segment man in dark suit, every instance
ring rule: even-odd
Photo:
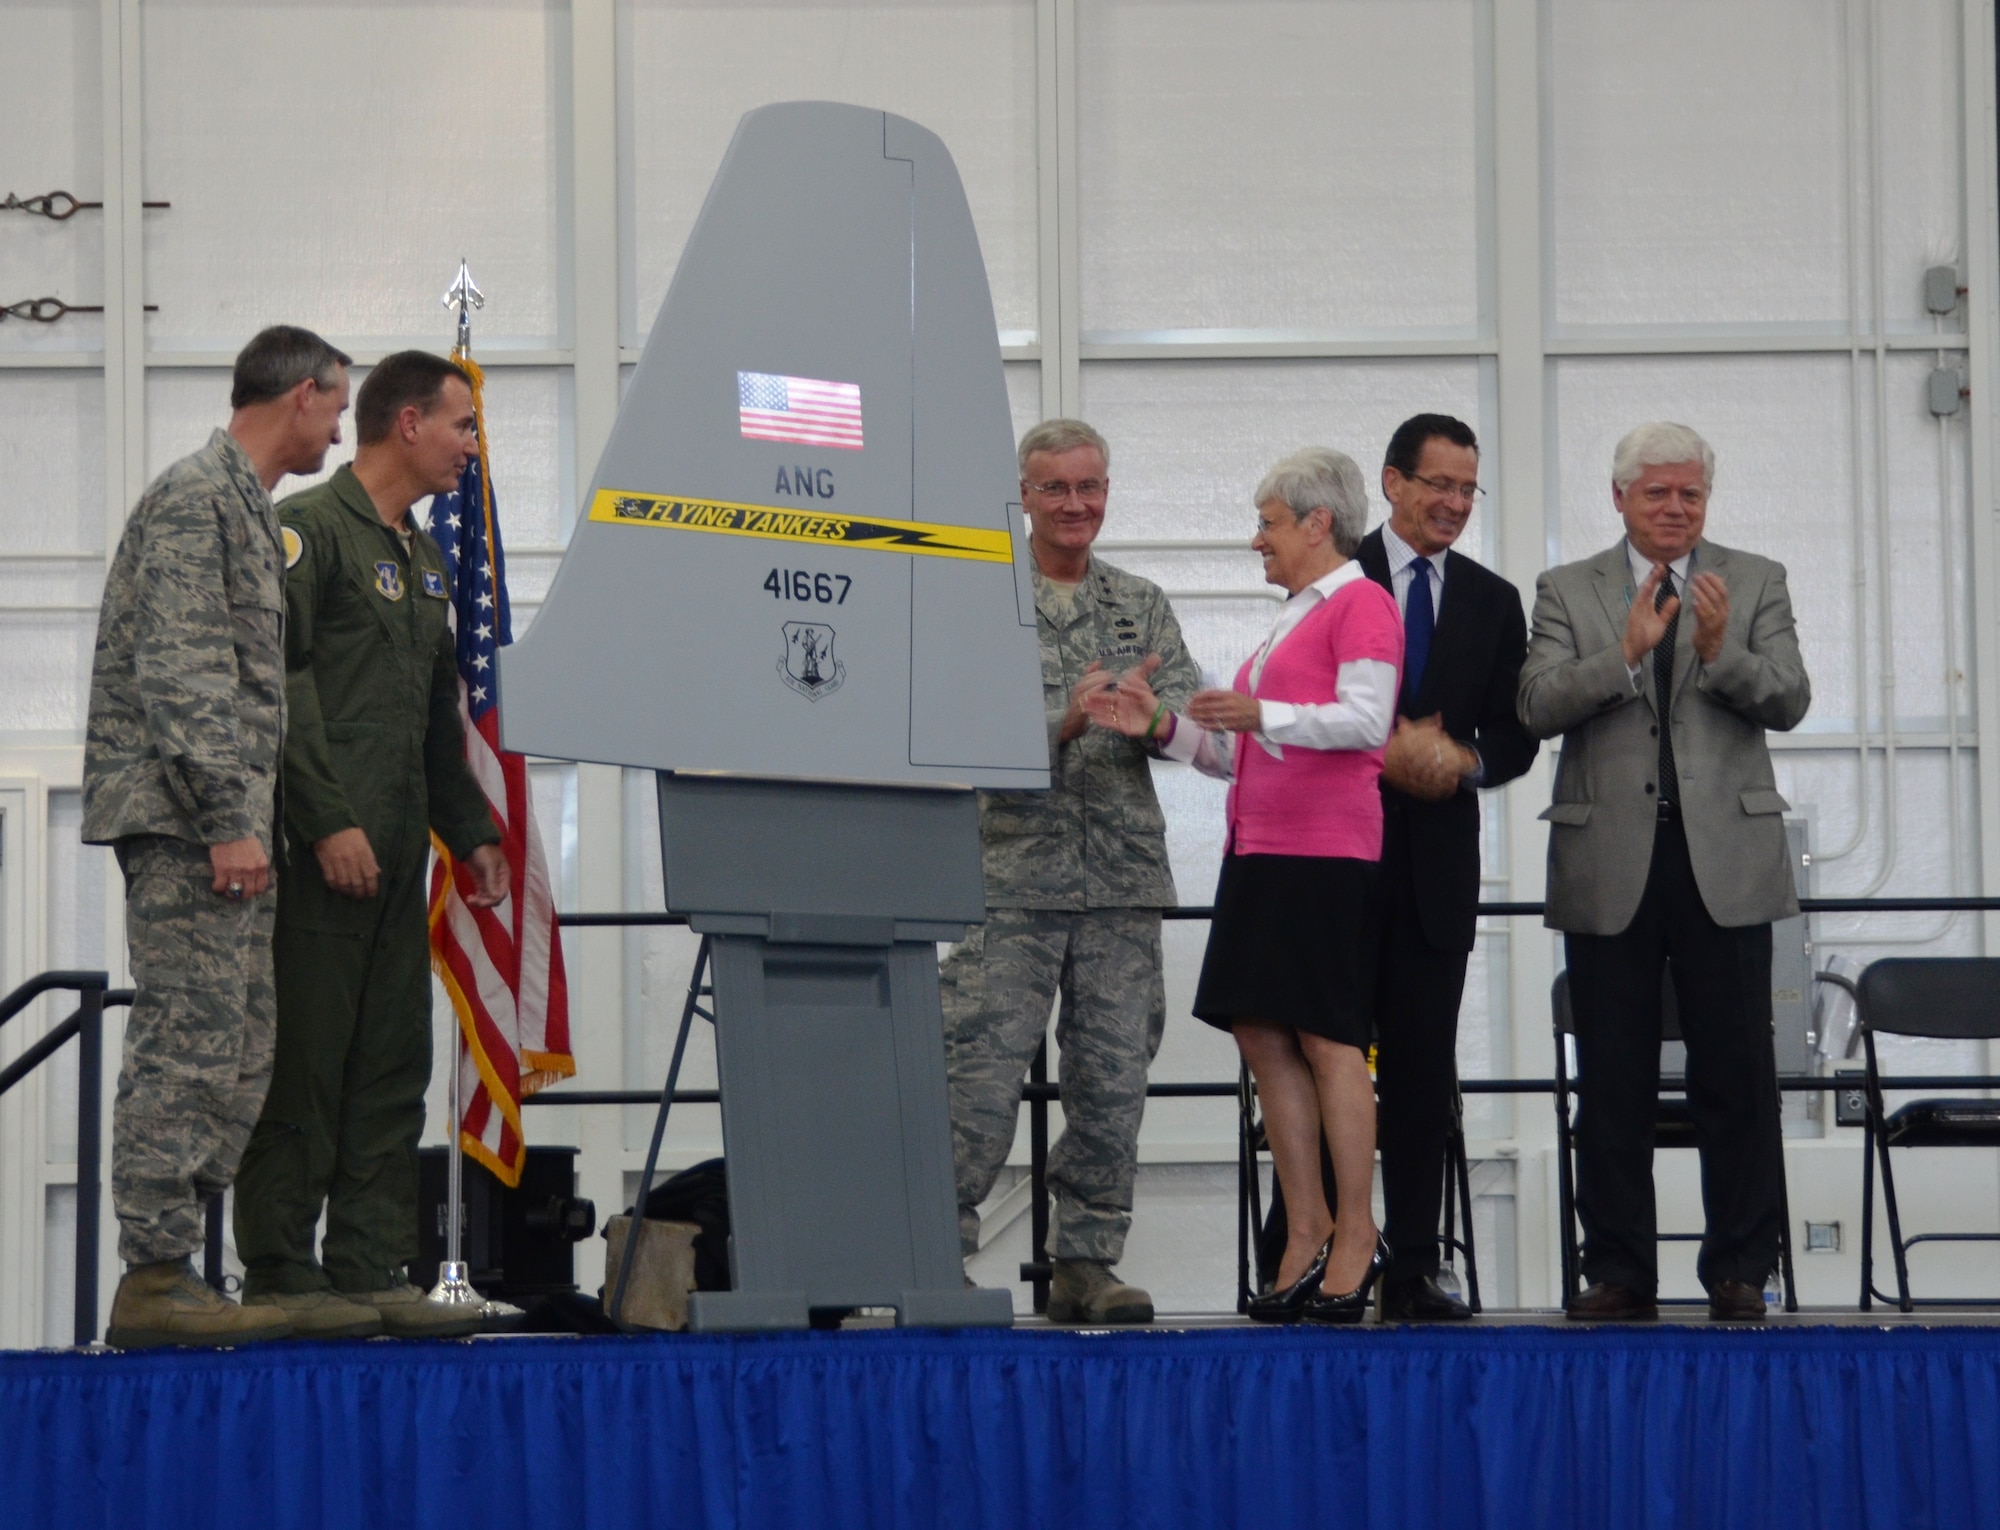
[[[1395,595],[1405,623],[1406,654],[1396,733],[1389,744],[1381,777],[1385,831],[1380,877],[1384,929],[1376,1002],[1379,1123],[1387,1238],[1394,1255],[1381,1286],[1381,1316],[1389,1322],[1468,1318],[1468,1307],[1438,1285],[1440,1215],[1446,1146],[1455,1104],[1455,1039],[1467,961],[1473,946],[1481,871],[1479,787],[1499,786],[1525,772],[1539,747],[1516,716],[1515,699],[1527,638],[1521,602],[1515,586],[1452,549],[1479,498],[1477,437],[1463,422],[1445,415],[1419,414],[1396,429],[1386,452],[1381,485],[1392,510],[1388,522],[1365,538],[1358,554],[1365,573]]]
[[[1687,1057],[1686,1083],[1700,1157],[1707,1227],[1697,1265],[1715,1320],[1760,1320],[1782,1229],[1782,1146],[1772,1038],[1771,922],[1799,912],[1766,732],[1794,728],[1811,703],[1782,564],[1703,537],[1715,454],[1688,426],[1655,422],[1628,433],[1613,456],[1613,496],[1627,533],[1614,547],[1538,577],[1530,653],[1520,678],[1519,715],[1537,737],[1564,737],[1551,808],[1546,924],[1564,931],[1583,1093],[1576,1154],[1586,1290],[1567,1308],[1572,1319],[1641,1320],[1656,1318],[1657,1257],[1652,1157],[1658,1096],[1663,967],[1671,960]]]

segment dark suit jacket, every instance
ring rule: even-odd
[[[1456,551],[1447,553],[1442,600],[1420,690],[1399,699],[1399,714],[1419,718],[1441,713],[1446,733],[1477,750],[1484,764],[1484,786],[1495,787],[1522,775],[1533,761],[1540,745],[1516,715],[1516,698],[1528,633],[1519,594],[1512,584]],[[1383,783],[1386,859],[1409,855],[1427,941],[1435,950],[1472,950],[1481,872],[1479,849],[1480,810],[1477,792],[1465,790],[1439,803],[1417,800]],[[1364,538],[1358,555],[1365,573],[1384,588],[1392,585],[1380,529]]]

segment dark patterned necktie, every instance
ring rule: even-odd
[[[1404,673],[1404,687],[1413,716],[1426,665],[1435,625],[1435,615],[1430,576],[1432,566],[1427,558],[1418,557],[1410,565],[1411,579],[1406,598],[1406,639]]]
[[[1658,751],[1659,797],[1662,802],[1678,803],[1678,784],[1672,735],[1670,707],[1675,646],[1680,612],[1677,607],[1653,653],[1653,662],[1658,718],[1659,747]],[[1675,593],[1673,572],[1669,569],[1664,572],[1656,592],[1656,611]]]

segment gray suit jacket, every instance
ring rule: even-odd
[[[1563,737],[1552,805],[1540,816],[1550,823],[1546,924],[1569,932],[1612,936],[1631,924],[1645,889],[1656,826],[1657,706],[1649,656],[1636,696],[1620,647],[1634,588],[1623,539],[1607,552],[1541,573],[1518,700],[1520,720],[1538,738]],[[1690,571],[1719,573],[1729,588],[1730,611],[1722,652],[1714,666],[1699,664],[1693,649],[1693,605],[1683,605],[1670,699],[1679,799],[1697,885],[1710,916],[1726,928],[1768,922],[1799,912],[1780,817],[1788,805],[1776,790],[1765,730],[1791,730],[1804,716],[1811,701],[1782,564],[1704,540],[1697,545]]]

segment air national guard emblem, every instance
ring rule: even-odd
[[[404,593],[400,567],[394,560],[382,560],[374,564],[376,574],[375,587],[381,596],[390,601],[401,601]]]
[[[835,631],[829,626],[817,623],[791,622],[783,625],[784,652],[777,667],[783,682],[810,700],[816,701],[840,688],[845,678],[845,665],[834,657]]]

